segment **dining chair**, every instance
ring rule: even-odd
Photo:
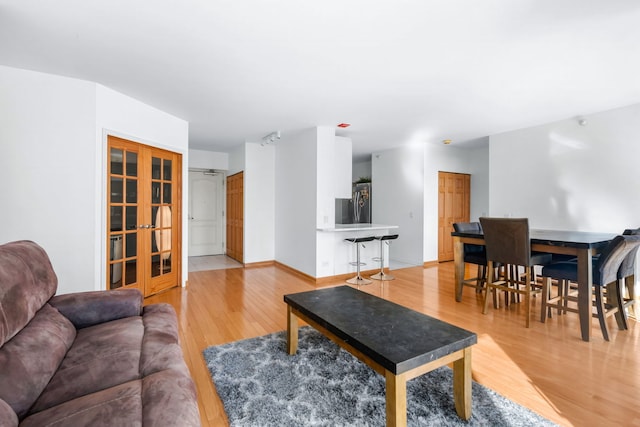
[[[640,246],[629,252],[623,261],[617,273],[618,285],[620,290],[624,308],[635,318],[637,318],[634,305],[635,303],[635,278],[636,262]],[[636,229],[628,229],[624,230],[623,235],[640,235],[640,228]],[[624,315],[627,316],[627,312],[625,311]]]
[[[620,286],[619,273],[622,264],[630,253],[637,251],[640,246],[640,235],[620,235],[613,238],[599,256],[592,258],[592,291],[595,296],[594,304],[596,308],[594,317],[598,318],[604,340],[609,341],[609,334],[606,319],[611,316],[615,316],[619,330],[627,329],[627,321],[624,309],[624,303]],[[568,301],[576,301],[576,296],[570,294],[565,290],[561,296],[551,299],[549,297],[549,290],[552,278],[567,283],[576,283],[578,279],[578,266],[576,261],[568,261],[549,264],[542,269],[543,284],[541,314],[541,320],[544,324],[547,317],[552,317],[549,308],[556,308],[562,312],[578,312],[577,308],[568,306]]]
[[[499,308],[498,291],[505,291],[505,305],[508,305],[508,295],[524,295],[524,299],[526,318],[526,328],[530,326],[531,300],[532,296],[541,292],[540,287],[535,284],[533,269],[534,265],[543,265],[551,262],[551,254],[532,252],[530,240],[528,218],[483,218],[479,219],[483,230],[487,259],[487,274],[486,291],[483,306],[483,314],[487,314],[489,294],[493,293],[494,308]],[[502,263],[505,267],[505,276],[496,278],[493,267],[497,263]]]
[[[465,264],[472,264],[477,265],[477,270],[476,277],[467,278],[462,281],[462,285],[474,287],[477,293],[480,293],[486,280],[486,271],[487,263],[485,247],[483,245],[467,244],[465,243],[463,247],[463,260]],[[482,232],[482,228],[480,222],[460,222],[452,224],[455,232]]]

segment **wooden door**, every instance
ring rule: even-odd
[[[243,263],[243,173],[242,172],[232,175],[227,178],[227,208],[226,237],[227,241],[226,250],[227,256],[231,257],[239,262]]]
[[[223,231],[224,209],[224,173],[196,170],[189,170],[189,207],[188,211],[189,237],[189,256],[219,255],[224,253]]]
[[[439,211],[438,220],[438,262],[450,261],[454,259],[453,248],[453,240],[451,236],[453,229],[453,223],[460,222],[468,222],[470,217],[470,175],[466,174],[443,172],[439,172],[438,207]]]
[[[145,297],[179,285],[181,274],[181,204],[182,196],[181,181],[182,159],[180,154],[108,136],[107,199],[107,289],[134,287],[140,289]]]

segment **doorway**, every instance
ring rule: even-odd
[[[457,222],[468,222],[470,217],[470,183],[471,175],[467,174],[444,172],[438,172],[439,183],[438,194],[438,262],[452,261],[454,257],[453,250],[453,240],[451,233],[453,230],[453,224]]]
[[[224,254],[224,173],[210,170],[189,170],[189,208],[188,212],[189,236],[189,257],[196,256],[204,256]]]
[[[180,154],[115,137],[108,135],[107,189],[107,289],[130,288],[140,289],[145,297],[179,285],[181,274],[181,242],[182,158]]]

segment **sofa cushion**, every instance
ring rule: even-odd
[[[77,331],[76,339],[68,352],[61,365],[35,404],[31,409],[30,413],[35,413],[75,398],[98,391],[139,378],[140,353],[143,334],[144,330],[141,317],[137,316],[117,320],[81,329]]]
[[[94,427],[113,426],[137,426],[154,427],[199,426],[200,422],[194,385],[190,378],[171,370],[157,372],[140,380],[135,380],[65,402],[46,410],[32,415],[23,420],[19,427],[66,426],[90,426]]]
[[[174,309],[168,304],[155,304],[144,307],[143,318],[144,329],[145,328],[141,354],[140,369],[140,373],[143,377],[163,369],[176,369],[188,376],[189,374],[184,361],[182,351],[179,342],[179,338],[177,326],[177,319]]]
[[[9,341],[0,348],[0,398],[8,403],[20,418],[24,416],[46,387],[63,360],[76,335],[76,331],[72,324],[55,309],[47,304],[34,317],[31,322]]]
[[[20,427],[67,426],[90,426],[94,427],[107,426],[142,426],[142,404],[141,397],[142,383],[139,379],[61,403],[53,407],[29,416],[21,422]]]
[[[0,304],[0,346],[17,334],[22,328],[26,326],[40,308],[55,294],[57,287],[57,278],[46,253],[40,246],[30,241],[17,241],[0,246]]]
[[[7,427],[18,427],[18,418],[15,412],[8,403],[1,399],[0,400],[0,426]]]
[[[182,426],[200,426],[200,420],[195,387],[193,382],[189,376],[175,370],[163,370],[142,379],[142,399],[143,407],[142,418],[144,427],[159,426],[165,427]]]

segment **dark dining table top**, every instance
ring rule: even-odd
[[[609,243],[616,235],[615,233],[588,232],[576,231],[552,230],[530,229],[530,239],[532,244],[538,244],[552,246],[560,246],[578,248],[593,248],[603,246]],[[483,232],[454,232],[450,233],[453,236],[475,238],[483,238]]]

